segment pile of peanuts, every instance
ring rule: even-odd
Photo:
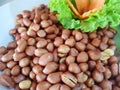
[[[61,24],[57,21],[56,13],[50,12],[49,8],[44,5],[40,5],[39,7],[35,8],[31,11],[25,10],[21,14],[17,15],[16,24],[14,29],[10,30],[10,34],[14,37],[14,41],[10,42],[7,47],[1,46],[0,49],[0,70],[3,72],[0,75],[0,84],[1,84],[10,88],[15,88],[15,90],[120,90],[120,72],[118,60],[114,53],[116,49],[115,42],[114,44],[113,38],[116,32],[108,27],[89,33],[85,33],[81,31],[75,30],[70,30],[64,29]]]

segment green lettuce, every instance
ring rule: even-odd
[[[118,32],[117,33],[114,38],[114,40],[116,44],[117,50],[119,50],[120,52],[120,25],[117,26],[112,28],[114,29]]]
[[[65,28],[72,29],[80,29],[80,25],[81,21],[77,19],[67,4],[67,1],[65,0],[50,0],[49,6],[51,10],[58,13],[58,19]]]
[[[49,5],[48,5],[52,11],[57,12],[58,14],[58,19],[63,26],[68,29],[74,29],[83,30],[85,32],[92,32],[98,28],[101,27],[99,28],[103,28],[108,24],[109,24],[111,28],[118,25],[120,22],[120,0],[106,0],[106,1],[102,10],[103,11],[97,11],[96,13],[92,14],[89,15],[89,18],[88,18],[84,20],[80,20],[77,18],[76,18],[74,14],[69,7],[67,3],[67,0],[50,0]],[[74,0],[70,0],[73,2],[74,2]]]

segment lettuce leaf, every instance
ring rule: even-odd
[[[77,19],[67,4],[67,1],[65,0],[50,0],[49,6],[51,10],[58,13],[58,19],[65,28],[72,29],[80,29],[80,22],[82,21],[78,20]]]
[[[74,29],[83,30],[85,32],[93,32],[95,30],[100,27],[100,28],[104,28],[107,24],[110,24],[110,27],[113,27],[119,24],[120,22],[120,0],[106,0],[105,4],[102,11],[97,11],[96,13],[92,14],[90,14],[88,19],[82,20],[77,19],[69,7],[66,0],[50,0],[49,6],[51,10],[57,12],[58,14],[58,19],[62,25],[66,28],[70,29]],[[73,0],[72,1],[73,3]]]
[[[113,28],[114,29],[118,32],[117,33],[114,38],[114,40],[116,44],[117,50],[119,50],[120,52],[120,25]]]

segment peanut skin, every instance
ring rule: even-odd
[[[53,54],[51,53],[46,53],[42,55],[39,60],[39,64],[43,66],[47,65],[49,62],[53,61]]]
[[[98,50],[92,50],[88,51],[88,53],[89,57],[93,60],[99,60],[100,58],[100,51]]]
[[[12,79],[12,78],[5,74],[0,74],[0,84],[6,86],[10,88],[13,88],[14,87],[14,83]]]

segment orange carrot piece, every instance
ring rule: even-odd
[[[90,0],[75,0],[77,9],[80,14],[82,14],[87,11],[88,11],[88,8],[90,4]]]
[[[81,16],[77,10],[71,2],[70,0],[67,0],[69,6],[77,17],[80,18]]]
[[[90,2],[89,10],[95,9],[95,8],[99,10],[101,10],[102,9],[105,2],[105,0],[92,0],[91,4]]]

